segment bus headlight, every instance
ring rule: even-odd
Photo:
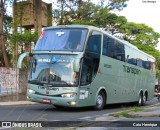
[[[64,93],[66,94],[61,94],[62,97],[71,98],[69,97],[74,97],[78,94],[74,93]]]
[[[27,89],[28,94],[29,93],[33,93],[34,95],[35,91],[31,89]]]
[[[69,103],[74,106],[75,104],[76,106],[76,101],[73,101],[69,102]]]

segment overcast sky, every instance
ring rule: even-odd
[[[129,0],[128,5],[123,11],[117,13],[120,15],[127,16],[125,17],[129,20],[127,21],[139,23],[144,23],[149,26],[153,28],[156,32],[160,33],[160,12],[159,14],[160,10],[160,0]],[[144,1],[148,1],[149,2],[144,2]]]

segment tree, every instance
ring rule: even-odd
[[[127,41],[138,47],[139,49],[155,57],[156,59],[156,64],[157,62],[156,69],[156,73],[158,78],[160,78],[160,51],[156,49],[155,50],[155,45],[156,46],[158,42],[158,38],[160,38],[160,34],[156,32],[150,27],[144,24],[139,24],[131,22],[128,22],[124,24],[120,27],[120,33],[122,34],[122,38]]]
[[[11,35],[7,37],[9,37],[8,39],[7,46],[8,46],[10,50],[7,50],[11,52],[9,53],[13,53],[13,50],[17,50],[16,52],[17,54],[15,55],[19,56],[17,55],[20,54],[27,50],[30,51],[31,47],[31,43],[35,43],[37,41],[38,37],[38,32],[31,33],[29,30],[26,30],[22,33],[14,33]],[[13,57],[12,56],[12,61],[10,61],[14,64],[16,64],[17,60],[16,58],[18,57]],[[27,64],[26,62],[28,61],[24,62]]]
[[[64,14],[66,14],[65,20],[64,18],[65,24],[76,23],[73,21],[84,21],[81,23],[89,23],[94,22],[93,16],[95,12],[97,12],[99,10],[100,6],[96,6],[96,5],[90,2],[83,2],[83,7],[81,4],[81,7],[77,6],[79,7],[75,6],[76,10],[74,10],[74,8]],[[86,22],[87,21],[89,22]]]
[[[101,8],[96,12],[94,12],[93,17],[93,21],[97,24],[102,27],[106,27],[107,22],[107,18],[109,14],[109,10],[108,10],[105,8]]]
[[[154,31],[153,28],[150,27],[144,24],[139,24],[131,22],[127,22],[129,23],[123,24],[120,28],[120,33],[124,34],[123,35],[123,39],[128,41],[132,43],[133,44],[134,44],[138,43],[147,45],[156,46],[158,42],[158,38],[160,38],[160,34]]]
[[[108,12],[110,11],[105,8],[102,8],[94,14],[93,17],[95,19],[95,23],[96,23],[102,27],[113,35],[120,32],[120,28],[123,24],[127,23],[127,19],[123,16],[117,16],[116,14]]]
[[[101,0],[101,4],[102,6],[106,5],[106,8],[111,11],[111,10],[115,10],[115,9],[120,11],[124,9],[122,8],[125,8],[127,5],[127,1],[130,1],[128,0],[107,0],[107,3],[105,0]]]
[[[67,24],[74,23],[74,21],[81,20],[93,22],[93,18],[92,20],[93,15],[97,13],[97,12],[101,13],[103,12],[107,13],[107,12],[115,9],[120,10],[121,10],[128,5],[126,4],[128,0],[109,0],[107,4],[104,0],[101,0],[101,5],[96,5],[91,2],[91,0],[58,0],[57,1],[60,5],[58,7],[59,12],[62,12],[57,14],[61,14],[60,17],[60,24]],[[102,6],[102,5],[106,5],[107,6]],[[56,11],[54,12],[57,12],[57,8]]]
[[[4,22],[5,8],[6,0],[0,0],[0,49],[2,53],[3,57],[3,61],[0,61],[3,63],[4,61],[4,66],[9,67],[8,59],[6,51],[5,45],[4,41],[5,43],[5,35],[3,34],[5,34],[4,30],[3,26],[4,28],[3,24]]]

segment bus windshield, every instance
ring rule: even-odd
[[[29,78],[29,82],[33,84],[47,84],[51,86],[73,86],[77,85],[77,79],[73,70],[73,65],[74,55],[34,55],[31,61],[31,71]]]
[[[54,50],[55,51],[82,51],[83,49],[86,36],[87,32],[87,29],[64,29],[60,28],[62,29],[52,29],[44,30],[41,35],[37,43],[36,42],[35,50],[42,51]]]

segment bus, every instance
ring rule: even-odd
[[[20,55],[17,64],[18,68],[22,68],[22,62],[25,57],[30,57],[30,67],[27,88],[27,99],[34,102],[51,104],[58,108],[59,107],[84,107],[91,106],[98,110],[103,109],[106,104],[124,103],[135,102],[139,105],[145,105],[147,100],[151,100],[154,96],[155,77],[156,77],[155,67],[156,59],[152,56],[143,52],[133,45],[126,41],[116,38],[100,28],[86,25],[63,25],[59,26],[53,26],[44,28],[41,35],[38,40],[32,53],[26,52]]]

